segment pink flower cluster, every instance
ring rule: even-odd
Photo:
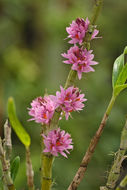
[[[84,39],[87,32],[88,32],[89,24],[90,26],[90,22],[87,17],[85,21],[83,18],[77,18],[76,21],[72,21],[72,24],[70,24],[70,27],[67,27],[66,30],[69,35],[68,34],[68,38],[72,38],[71,39],[69,42],[70,44],[74,44],[79,43],[81,45]],[[96,35],[100,32],[96,29],[94,29],[91,39],[97,38],[96,37]]]
[[[48,96],[43,97],[45,98],[39,97],[32,101],[31,106],[32,107],[27,109],[29,109],[29,115],[33,117],[34,118],[28,120],[35,120],[35,122],[45,124],[49,124],[51,119],[52,119],[55,109],[59,107],[65,112],[65,116],[67,120],[70,114],[71,113],[69,112],[82,110],[82,109],[84,106],[83,102],[87,100],[83,97],[86,95],[80,93],[78,88],[70,87],[68,89],[64,89],[61,85],[60,90],[61,88],[61,92],[57,91],[55,96],[52,95]]]
[[[64,89],[61,85],[60,90],[61,88],[61,92],[57,91],[55,96],[53,98],[56,103],[57,107],[60,107],[65,113],[66,120],[67,120],[69,116],[72,111],[78,111],[82,110],[82,109],[84,106],[83,102],[87,100],[87,99],[84,98],[85,95],[84,94],[80,94],[79,90],[78,88],[74,88],[73,86],[66,89]]]
[[[83,49],[83,47],[79,48],[79,47],[75,45],[76,46],[71,47],[67,52],[67,53],[60,54],[68,60],[62,61],[67,64],[72,64],[72,70],[76,70],[78,74],[78,78],[81,79],[82,75],[83,72],[88,73],[86,72],[94,71],[94,69],[90,66],[93,65],[99,64],[97,62],[93,61],[94,55],[92,54],[92,50],[88,51],[86,50],[88,49]]]
[[[83,44],[84,39],[88,31],[90,23],[90,22],[87,17],[86,20],[85,20],[81,18],[77,18],[76,21],[72,21],[72,25],[71,23],[70,26],[66,28],[67,33],[69,34],[67,38],[71,38],[72,39],[68,42],[75,45],[69,49],[66,53],[61,54],[63,57],[67,59],[68,60],[62,61],[67,64],[72,64],[72,65],[71,69],[77,71],[78,77],[80,80],[82,77],[82,73],[87,73],[95,70],[90,66],[98,64],[97,62],[93,61],[94,55],[92,54],[92,50],[90,50],[84,49]],[[91,37],[91,40],[98,37],[96,37],[99,32],[97,29],[94,29],[93,33]],[[77,46],[76,44],[82,45],[80,46],[82,47]]]
[[[43,135],[45,134],[42,135],[44,139],[45,148],[43,152],[50,152],[52,155],[57,156],[58,156],[58,152],[59,153],[65,157],[67,158],[67,157],[66,153],[70,154],[69,153],[68,149],[69,150],[73,149],[72,141],[70,134],[64,132],[66,131],[62,130],[61,132],[59,127],[57,130],[53,130],[49,132],[47,136]]]
[[[27,109],[29,109],[29,115],[33,117],[34,118],[29,119],[29,121],[31,120],[35,120],[35,122],[44,124],[48,124],[52,118],[53,114],[54,114],[55,106],[54,102],[51,100],[50,96],[45,96],[44,98],[40,97],[39,97],[32,101],[31,106],[32,107]]]
[[[54,114],[55,110],[59,107],[65,113],[65,117],[67,121],[69,117],[69,116],[72,111],[78,111],[82,110],[84,106],[84,102],[88,100],[84,98],[85,96],[86,95],[80,93],[79,89],[72,86],[65,89],[61,86],[59,91],[57,91],[55,97],[54,95],[44,96],[44,98],[40,97],[39,97],[32,101],[31,106],[32,107],[27,109],[29,109],[29,115],[33,117],[32,118],[28,120],[35,120],[35,122],[45,124],[47,125],[51,123],[50,122]],[[83,72],[84,73],[94,71],[94,69],[90,66],[98,64],[96,61],[93,61],[94,55],[92,54],[92,50],[88,50],[82,46],[86,35],[88,32],[90,24],[90,22],[87,17],[86,20],[85,20],[81,18],[77,18],[76,21],[72,21],[72,24],[68,27],[66,29],[68,36],[67,38],[71,38],[72,39],[68,42],[74,45],[65,53],[61,54],[64,58],[68,59],[62,62],[72,65],[71,69],[77,71],[78,77],[80,80]],[[66,153],[70,154],[69,153],[68,149],[69,150],[73,149],[72,140],[70,135],[64,131],[61,131],[59,127],[58,129],[54,130],[52,130],[46,135],[42,134],[44,141],[45,148],[43,152],[48,152],[55,156],[58,156],[58,152],[59,153],[65,157],[67,157]],[[96,29],[94,29],[93,33],[90,40],[94,39],[97,35],[100,32]]]

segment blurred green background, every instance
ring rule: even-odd
[[[16,102],[17,112],[20,120],[30,134],[32,139],[32,144],[31,148],[32,160],[35,172],[35,181],[36,187],[40,187],[39,171],[40,165],[40,125],[28,121],[29,117],[27,108],[30,107],[30,102],[36,97],[41,95],[43,96],[46,89],[49,94],[54,94],[58,90],[60,85],[64,85],[70,66],[62,63],[61,53],[65,52],[70,46],[65,39],[67,35],[65,28],[77,17],[87,18],[91,16],[94,0],[15,0],[1,0],[0,3],[0,127],[0,132],[2,136],[3,125],[7,116],[6,106],[8,97],[13,96]],[[79,113],[74,113],[73,118],[66,122],[64,118],[60,123],[61,128],[71,133],[74,144],[74,149],[67,160],[61,156],[55,159],[53,170],[53,177],[54,181],[53,190],[66,190],[77,170],[91,138],[97,129],[110,98],[112,89],[111,84],[111,76],[113,63],[116,57],[120,55],[127,44],[127,1],[123,0],[104,0],[104,6],[97,22],[98,28],[103,39],[94,40],[91,47],[94,51],[95,59],[100,64],[95,67],[96,72],[92,73],[84,74],[82,80],[76,82],[85,94],[88,100],[85,109]],[[121,130],[125,122],[125,116],[127,113],[127,89],[118,97],[107,124],[105,130],[97,147],[94,155],[89,165],[84,179],[79,187],[79,190],[88,189],[86,190],[99,189],[99,186],[105,184],[107,172],[109,170],[113,157],[109,154],[118,150]],[[25,166],[25,160],[24,156],[25,150],[14,133],[12,133],[13,147],[13,157],[18,154],[21,158],[21,162],[19,174],[16,180],[16,185],[17,189],[26,189]]]

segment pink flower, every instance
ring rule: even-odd
[[[67,53],[60,54],[68,60],[64,61],[63,62],[67,64],[72,64],[72,70],[76,70],[78,74],[78,78],[81,79],[82,75],[82,72],[88,73],[86,72],[94,71],[94,69],[90,66],[93,65],[99,64],[97,62],[93,61],[94,55],[92,54],[92,50],[88,51],[86,50],[88,49],[83,49],[83,47],[79,48],[79,47],[75,45],[76,46],[71,47],[67,52]]]
[[[51,100],[50,96],[45,96],[44,98],[40,97],[39,97],[32,101],[31,106],[32,107],[27,109],[29,109],[29,115],[33,117],[34,118],[29,119],[29,121],[31,120],[35,120],[35,122],[45,124],[49,124],[50,121],[54,113],[55,107],[55,103]]]
[[[74,44],[79,43],[81,45],[84,39],[86,34],[88,31],[88,29],[90,22],[87,17],[85,21],[83,18],[77,18],[76,21],[72,21],[72,24],[70,24],[70,27],[67,27],[66,30],[69,35],[68,34],[68,38],[72,38],[71,39],[69,42],[70,44]],[[91,38],[92,39],[96,38],[96,36],[99,32],[99,31],[95,29]]]
[[[64,132],[66,131],[62,130],[61,132],[59,127],[57,130],[53,130],[49,132],[47,136],[43,135],[45,134],[42,135],[44,139],[44,142],[45,148],[43,152],[50,152],[52,155],[57,156],[58,156],[58,152],[59,153],[65,157],[67,158],[66,152],[67,153],[69,154],[69,149],[73,149],[72,141],[70,134]]]
[[[56,103],[57,107],[60,107],[65,113],[66,120],[68,120],[68,118],[71,112],[73,111],[77,111],[82,110],[82,109],[84,106],[83,102],[87,100],[87,99],[84,98],[85,95],[84,94],[80,94],[79,90],[78,88],[74,88],[73,86],[66,89],[64,89],[61,85],[60,90],[61,88],[61,92],[57,91],[56,94],[56,96],[54,96],[54,100]]]

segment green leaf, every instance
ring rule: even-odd
[[[114,89],[114,96],[117,96],[120,92],[126,88],[127,88],[127,84],[122,84],[124,85],[116,85]]]
[[[123,54],[119,56],[115,61],[113,67],[112,80],[113,89],[115,87],[117,80],[122,69],[124,65],[124,55]]]
[[[116,97],[122,90],[126,88],[126,84],[125,83],[127,79],[127,48],[126,46],[122,55],[121,55],[115,60],[113,68],[112,78],[113,92]]]
[[[16,114],[16,110],[14,100],[11,96],[8,100],[8,112],[9,120],[11,124],[11,125],[14,130],[16,134],[20,140],[26,147],[30,146],[31,140],[29,134],[27,133],[18,119]]]
[[[19,169],[20,161],[20,157],[18,156],[16,157],[14,157],[16,158],[12,161],[10,169],[11,169],[11,177],[13,181],[14,181],[17,175]]]
[[[127,62],[123,67],[116,82],[116,85],[122,85],[126,82],[127,78]]]

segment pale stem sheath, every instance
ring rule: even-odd
[[[15,190],[15,188],[13,182],[11,178],[9,167],[10,163],[9,165],[8,162],[6,159],[5,152],[2,145],[2,141],[0,137],[0,158],[2,166],[3,180],[3,182],[6,184],[4,184],[8,189],[9,190]]]
[[[5,140],[4,147],[6,151],[6,159],[9,160],[11,159],[12,146],[11,135],[11,127],[8,120],[7,119],[4,125],[4,136]]]
[[[26,169],[27,181],[28,189],[30,190],[34,190],[35,189],[34,186],[34,172],[32,166],[32,164],[30,156],[30,151],[29,147],[26,147]]]

